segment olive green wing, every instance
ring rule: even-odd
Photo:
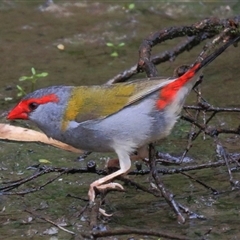
[[[75,121],[79,123],[89,120],[95,120],[108,117],[108,116],[113,114],[130,105],[135,103],[150,94],[158,90],[166,84],[166,79],[162,80],[158,79],[156,80],[144,80],[110,85],[92,86],[85,86],[77,87],[73,88],[70,98],[63,117],[63,125],[67,126],[66,124],[70,121]]]

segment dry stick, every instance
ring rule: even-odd
[[[139,62],[135,65],[124,71],[118,74],[114,77],[112,79],[108,80],[106,84],[112,84],[125,81],[137,74],[145,69],[149,69],[153,68],[153,72],[150,70],[146,70],[147,76],[155,76],[157,72],[154,66],[161,63],[166,61],[173,60],[177,56],[182,53],[190,50],[201,43],[203,41],[209,38],[211,38],[220,33],[224,28],[238,24],[240,20],[240,15],[232,19],[223,19],[223,20],[215,18],[205,19],[190,26],[178,27],[170,27],[154,33],[146,39],[143,42],[140,47],[139,54]],[[185,36],[190,36],[189,38],[170,51],[165,51],[164,53],[156,55],[151,58],[151,48],[156,45],[164,41],[178,37],[182,37]],[[147,61],[149,64],[145,66]]]
[[[173,61],[177,56],[186,51],[190,51],[193,48],[201,43],[205,39],[213,37],[216,34],[206,33],[202,33],[200,34],[195,36],[189,37],[180,44],[173,48],[173,50],[171,50],[165,51],[159,55],[155,55],[152,57],[151,58],[152,63],[155,65],[157,65],[163,62],[168,61]]]
[[[216,107],[209,105],[207,106],[209,107],[202,106],[204,105],[198,106],[200,105],[196,105],[188,106],[190,105],[186,105],[185,104],[184,109],[189,109],[202,111],[203,110],[207,112],[214,112],[218,113],[223,112],[240,112],[240,108],[228,108],[220,107]]]
[[[208,33],[211,37],[215,35],[220,33],[220,35],[216,38],[214,40],[211,44],[205,46],[205,48],[202,52],[199,57],[202,58],[218,43],[225,37],[227,33],[231,33],[234,29],[235,31],[240,18],[240,16],[238,16],[233,19],[226,19],[222,20],[214,18],[205,19],[197,23],[190,26],[176,27],[172,27],[163,29],[152,34],[146,39],[142,43],[140,47],[139,52],[138,71],[145,71],[148,77],[154,77],[158,75],[156,68],[154,64],[151,60],[151,51],[152,47],[164,41],[178,37],[187,36],[192,36],[196,35],[197,36]]]
[[[195,140],[202,131],[206,133],[207,133],[206,128],[205,126],[201,125],[200,124],[196,122],[196,120],[191,118],[187,116],[182,115],[180,118],[193,124],[199,128],[199,131],[197,133],[196,132],[192,138],[193,142]],[[206,120],[206,124],[210,122],[210,120],[214,117],[216,113],[215,112]]]
[[[77,197],[70,194],[67,194],[66,197],[68,197],[80,200],[88,203],[84,205],[86,206],[82,207],[83,208],[79,211],[81,212],[78,212],[75,216],[78,218],[80,218],[83,213],[88,209],[89,205],[89,199],[84,198],[80,197]]]
[[[186,147],[184,152],[181,157],[179,164],[180,164],[184,161],[183,160],[189,151],[192,146],[192,143],[194,135],[193,133],[195,132],[196,127],[193,123],[191,126],[191,129],[189,130],[189,134],[187,147]],[[194,89],[197,93],[197,101],[198,103],[201,99],[201,94],[198,90],[199,85],[195,88]],[[200,110],[197,110],[195,114],[195,120],[196,122],[199,117],[200,111]]]
[[[158,75],[157,71],[154,64],[150,61],[151,52],[151,48],[163,39],[158,36],[158,32],[156,37],[153,33],[152,39],[148,39],[142,43],[139,53],[138,71],[145,71],[148,77],[154,77]],[[179,210],[178,205],[173,198],[173,194],[166,190],[162,182],[155,169],[156,167],[155,158],[155,154],[152,149],[152,145],[149,145],[149,156],[150,162],[149,160],[151,172],[154,179],[157,184],[158,189],[161,191],[162,195],[170,206],[171,206],[178,217],[178,222],[182,223],[185,222],[185,218],[184,218]],[[232,29],[231,27],[223,29],[225,30],[210,42],[212,43],[205,45],[203,51],[199,55],[195,62],[201,62],[208,57],[209,52],[215,47],[215,45],[219,43],[225,39],[227,34],[229,34]],[[219,48],[215,56],[216,57],[222,53],[229,45],[233,43],[231,40],[230,42]],[[235,41],[239,41],[239,36],[233,40]],[[166,34],[166,30],[161,33]]]
[[[89,200],[85,198],[79,197],[74,196],[70,194],[67,194],[66,197],[68,197],[80,200],[85,202],[89,202]]]
[[[35,217],[47,222],[50,223],[55,226],[61,230],[62,230],[70,234],[75,235],[75,233],[67,229],[52,221],[44,217],[40,216],[36,213],[31,212],[33,211],[25,210],[25,212],[29,213]]]
[[[165,169],[161,169],[161,171],[157,171],[165,174],[173,174],[180,173],[187,176],[195,181],[205,187],[209,190],[210,189],[212,190],[213,194],[219,194],[219,192],[206,184],[200,181],[193,178],[189,175],[183,172],[187,171],[204,169],[205,168],[211,168],[215,167],[224,166],[228,163],[224,160],[225,161],[220,161],[213,163],[204,164],[193,166],[189,166],[181,168],[173,169],[168,169],[170,168]],[[231,155],[229,154],[230,159],[229,164],[234,163],[237,161],[239,161],[239,156]],[[236,159],[233,158],[235,157]],[[240,169],[235,169],[238,170]],[[197,217],[200,218],[202,217]],[[180,205],[179,206],[180,208]]]
[[[20,179],[18,183],[18,181],[14,181],[14,183],[6,186],[1,187],[0,190],[1,195],[25,195],[31,192],[42,190],[42,188],[48,184],[52,181],[56,180],[60,175],[49,181],[43,185],[37,188],[28,190],[21,192],[8,192],[11,190],[19,187],[23,184],[43,175],[49,173],[56,172],[64,174],[87,173],[91,173],[101,175],[105,175],[108,173],[104,170],[96,170],[95,172],[80,168],[81,169],[65,168],[61,168],[49,167],[31,176],[24,179]],[[191,166],[188,166],[180,168],[162,168],[157,170],[156,169],[157,173],[168,174],[174,174],[188,171],[197,170],[208,168],[214,168],[227,165],[225,161],[218,161],[216,162],[210,163]],[[129,172],[128,175],[145,175],[150,173],[150,170],[141,170],[140,172],[136,171]],[[240,159],[240,156],[235,154],[229,155],[231,158],[229,161],[230,164],[234,163]],[[139,185],[136,184],[137,187],[145,192],[144,188]],[[156,162],[157,164],[158,162],[162,163],[162,160],[157,159]],[[174,161],[175,165],[176,161]],[[133,185],[135,184],[133,181]],[[152,192],[148,192],[151,193],[152,195]],[[170,158],[170,156],[167,157]],[[176,159],[175,157],[174,160]]]
[[[161,39],[159,36],[159,32],[157,32],[150,36],[147,40],[143,41],[143,42],[140,48],[139,55],[138,69],[140,70],[144,70],[146,73],[148,77],[153,77],[158,75],[154,64],[150,60],[151,52],[151,48],[162,41],[162,37],[161,35]],[[205,45],[203,50],[199,55],[196,61],[196,62],[200,62],[204,60],[212,49],[218,44],[224,40],[226,39],[227,35],[231,34],[233,29],[233,28],[230,24],[230,27],[226,28],[216,37],[211,41],[211,43]],[[189,143],[181,159],[181,161],[182,161],[184,157],[189,150],[191,145],[192,140],[194,140],[193,136],[191,141],[189,138]],[[215,57],[219,55],[225,50],[224,46],[229,46],[231,43],[232,45],[231,40],[229,44],[227,43],[221,48],[218,50],[222,49],[222,51],[218,53]],[[163,32],[162,30],[160,34],[165,35],[167,31],[166,28]],[[199,132],[195,137],[195,140],[198,135],[199,135],[200,131]],[[197,24],[197,28],[198,27],[202,25]],[[238,37],[235,42],[239,41]],[[173,35],[177,32],[175,30],[175,32]],[[173,29],[169,30],[171,32],[172,30]],[[236,27],[235,25],[234,28]],[[177,36],[172,36],[175,37]]]
[[[65,173],[63,172],[61,173],[57,176],[51,179],[44,184],[36,188],[26,189],[28,190],[17,192],[18,193],[10,192],[6,192],[6,190],[4,190],[4,194],[2,195],[24,195],[38,191],[43,189],[43,188],[57,179],[62,175]],[[10,190],[14,188],[12,187],[10,188],[8,189]],[[16,188],[16,187],[17,186],[13,187]]]
[[[146,72],[149,77],[156,76],[157,76],[157,71],[153,63],[149,60],[151,55],[151,47],[160,42],[159,40],[160,38],[157,39],[153,34],[153,36],[151,40],[147,39],[147,41],[143,42],[142,46],[140,48],[139,61],[138,65],[138,69],[142,69],[146,71]],[[230,32],[233,28],[227,28],[209,44],[205,45],[204,49],[200,54],[197,61],[202,61],[207,55],[207,54],[214,46],[225,38],[226,38],[226,34]],[[185,155],[186,155],[190,148],[192,140],[194,140],[194,136],[193,135],[191,140],[189,137],[189,142],[187,147],[184,153],[183,154],[180,162],[182,161]],[[195,140],[198,135],[202,131],[200,131],[195,136]],[[195,117],[195,121],[196,123],[196,119]],[[166,33],[166,32],[167,31],[163,32]],[[198,115],[199,114],[195,115],[198,116]],[[210,121],[211,117],[209,120]]]
[[[139,189],[144,192],[149,193],[155,196],[155,197],[159,197],[159,194],[155,193],[157,192],[152,191],[144,186],[141,185],[130,179],[125,177],[126,176],[120,176],[116,179],[118,179],[122,181],[126,184],[129,184],[136,187],[138,189]]]
[[[194,134],[193,139],[194,141],[202,131],[203,132],[208,135],[212,137],[216,136],[220,134],[235,134],[240,135],[240,126],[239,126],[235,129],[230,129],[214,128],[208,129],[204,126],[203,126],[198,123],[193,119],[189,117],[185,116],[182,115],[180,118],[191,123],[195,125],[199,128],[199,131]],[[207,119],[206,124],[210,122],[210,121],[216,114],[216,112],[215,112]]]
[[[137,184],[131,180],[129,179],[124,178],[126,177],[122,177],[117,179],[124,181],[124,183],[126,183],[125,180],[127,180],[127,183],[131,183],[130,184],[135,186],[139,189],[143,191],[151,194],[156,197],[159,197],[159,193],[158,195],[155,191],[148,190],[147,188],[140,186],[142,185]],[[199,215],[189,210],[189,208],[187,208],[182,205],[178,203],[179,208],[185,212],[183,213],[185,213],[192,217],[190,218],[206,219],[203,215]],[[207,185],[200,181],[195,179],[189,175],[181,172],[181,174],[182,174],[190,178],[198,183],[202,185],[208,189],[212,190],[215,195],[216,193],[217,195],[218,191]]]
[[[206,57],[207,51],[208,53],[210,49],[214,47],[214,45],[224,40],[225,37],[226,39],[226,34],[228,34],[232,29],[230,28],[226,28],[228,29],[223,29],[225,30],[211,42],[211,46],[209,47],[206,43],[205,48],[199,56],[199,58],[204,58],[204,54]],[[189,139],[188,144],[182,156],[181,161],[184,158],[192,145],[192,141],[194,141],[202,131],[203,130],[203,128],[202,127],[195,135],[191,134],[189,135]],[[216,112],[214,112],[207,121],[204,122],[204,130],[205,129],[208,122],[215,116]],[[198,102],[199,102],[204,99],[197,93],[198,97]],[[197,118],[195,117],[194,121],[192,121],[192,125],[193,124],[197,122]],[[198,117],[199,110],[197,110],[197,115]],[[228,133],[232,133],[232,131],[228,131]],[[209,107],[210,105],[208,104],[207,106]],[[206,133],[206,131],[204,131],[202,132]],[[205,110],[202,111],[206,112]],[[236,38],[237,39],[239,38],[240,37]],[[204,120],[206,120],[205,117]],[[225,131],[224,131],[225,133],[227,132]],[[206,102],[205,100],[204,102]]]
[[[216,33],[204,33],[204,32],[196,36],[190,37],[186,40],[185,40],[180,44],[172,50],[168,51],[164,51],[163,53],[155,55],[151,58],[151,62],[156,65],[171,60],[171,61],[175,58],[182,53],[186,51],[190,51],[193,48],[201,43],[205,39],[213,37]],[[125,82],[133,76],[139,73],[138,66],[137,64],[118,74],[114,77],[106,82],[106,84],[112,84],[121,82]]]
[[[213,49],[215,45],[220,43],[221,42],[226,38],[227,34],[231,33],[232,28],[227,28],[215,38],[213,39],[211,43],[205,45],[204,48],[204,49],[200,54],[197,61],[201,61],[205,58],[206,58],[208,53],[209,53],[211,49]],[[204,126],[211,120],[216,113],[215,111],[206,122],[205,120],[205,122]],[[192,137],[192,141],[196,139],[200,133],[201,131],[200,129],[196,135]],[[238,42],[239,40],[239,36],[235,38],[234,41]],[[184,157],[189,149],[187,148],[184,153],[183,155]],[[230,40],[229,44],[233,44]],[[224,44],[227,46],[228,44],[229,43]],[[199,99],[200,101],[201,99],[201,95]],[[195,123],[196,121],[196,117],[194,121]],[[224,46],[221,48],[224,49]],[[220,55],[221,53],[217,54]],[[224,51],[223,49],[222,53]],[[219,49],[221,49],[220,47]]]
[[[181,173],[183,172],[197,170],[209,168],[214,168],[227,165],[225,161],[218,161],[216,162],[204,164],[201,164],[192,166],[188,166],[180,168],[162,168],[156,172],[166,174],[172,174]],[[229,163],[235,163],[235,160],[230,160]]]
[[[56,180],[60,176],[63,174],[68,173],[66,174],[83,173],[90,173],[88,172],[95,173],[101,175],[106,175],[107,173],[106,171],[102,170],[97,170],[93,172],[94,171],[87,169],[89,168],[81,168],[77,169],[71,168],[65,168],[49,167],[43,166],[40,171],[37,172],[32,175],[32,176],[21,179],[19,181],[15,181],[11,184],[9,184],[6,186],[0,187],[0,191],[2,195],[23,195],[33,192],[41,190],[41,189],[52,181]],[[59,175],[41,186],[37,188],[24,191],[25,192],[9,192],[9,191],[22,185],[23,184],[28,182],[41,176],[45,174],[52,173],[52,172],[56,172],[60,173]]]
[[[98,232],[94,231],[92,232],[92,236],[96,238],[100,238],[112,236],[121,235],[137,234],[138,235],[157,236],[155,237],[163,238],[181,240],[190,240],[190,238],[184,236],[171,234],[170,233],[155,231],[147,230],[143,230],[132,228],[121,228],[119,229],[111,230]]]
[[[55,147],[69,151],[77,153],[81,153],[84,151],[75,148],[62,142],[53,139],[46,136],[44,133],[30,129],[21,127],[19,127],[7,124],[0,123],[0,139],[13,141],[30,142],[38,142],[54,146]]]
[[[188,208],[178,203],[179,209],[180,209],[191,218],[197,219],[206,220],[206,217],[202,215],[197,214],[193,212]]]
[[[87,204],[83,207],[82,207],[81,211],[77,214],[77,218],[80,218],[84,212],[88,209],[89,205],[89,203]]]
[[[97,198],[96,198],[94,202],[95,203],[91,203],[89,204],[90,214],[90,226],[92,230],[95,227],[97,227],[97,218],[98,216],[101,203],[101,200]]]
[[[217,142],[217,151],[221,156],[224,160],[226,164],[228,170],[229,178],[230,178],[229,180],[231,185],[234,186],[236,185],[234,181],[233,182],[233,178],[231,170],[229,166],[229,159],[228,154],[224,148],[222,146],[218,140]]]
[[[42,171],[32,175],[32,176],[18,180],[13,181],[13,183],[7,186],[0,187],[0,191],[2,192],[6,192],[13,189],[18,187],[23,184],[40,176],[45,174],[46,173],[50,172],[52,171],[48,168],[47,168]]]
[[[156,65],[170,60],[187,50],[189,51],[191,49],[195,46],[199,44],[205,37],[194,36],[186,40],[182,43],[180,44],[172,50],[170,51],[166,51],[160,54],[156,55],[151,58],[152,63]],[[106,84],[112,84],[122,82],[124,82],[131,78],[133,76],[139,73],[138,66],[138,64],[133,65],[135,66],[130,67],[130,69],[124,71],[118,74],[114,77],[106,82]],[[212,37],[212,35],[209,35],[209,37]]]
[[[161,39],[160,41],[156,41],[155,36],[156,38],[156,34],[143,41],[143,42],[140,47],[139,52],[139,59],[137,67],[137,72],[145,71],[148,78],[149,77],[155,77],[159,75],[155,66],[163,62],[168,61],[172,61],[179,55],[187,50],[188,51],[197,45],[201,43],[206,37],[208,35],[209,38],[215,36],[208,34],[203,33],[196,36],[190,37],[186,40],[185,40],[180,44],[173,48],[173,50],[162,52],[164,53],[156,55],[152,57],[151,56],[151,48],[155,45],[161,42]]]
[[[155,45],[162,42],[162,40],[157,39],[156,41],[157,34],[154,34],[147,39],[143,41],[142,45],[140,46],[139,55],[139,59],[137,68],[138,72],[145,71],[148,78],[149,77],[154,77],[158,76],[158,73],[155,66],[156,65],[163,62],[170,60],[171,61],[175,58],[180,54],[187,50],[188,51],[197,45],[201,43],[204,39],[213,37],[216,34],[205,33],[201,33],[196,36],[190,37],[182,43],[180,44],[172,50],[168,51],[166,51],[160,55],[156,55],[152,57],[151,56],[151,48]]]
[[[219,193],[217,190],[213,188],[199,180],[194,178],[188,174],[183,172],[181,172],[181,174],[193,180],[203,186],[209,190],[211,190],[213,193],[215,195]]]
[[[165,165],[168,164],[166,165],[173,164],[178,164],[180,162],[180,158],[178,157],[173,156],[167,153],[163,153],[158,151],[157,153],[157,157],[156,162],[160,163],[164,165],[165,163]]]
[[[182,119],[186,121],[191,122],[192,126],[196,126],[200,129],[199,130],[196,134],[196,131],[193,135],[192,131],[191,133],[188,140],[188,144],[183,153],[181,159],[180,163],[182,162],[184,158],[187,154],[192,146],[192,142],[198,137],[201,132],[207,133],[206,132],[206,126],[210,121],[216,113],[214,112],[210,118],[206,121],[205,122],[205,126],[203,126],[197,123],[197,119],[199,112],[199,110],[197,110],[195,117],[195,119],[190,118],[182,115],[181,118]]]
[[[42,169],[38,172],[29,177],[21,179],[17,181],[15,181],[11,184],[5,187],[0,187],[0,191],[3,192],[5,192],[17,187],[18,187],[23,184],[32,180],[47,173],[54,172],[61,172],[59,173],[64,174],[64,170],[65,172],[66,170],[71,172],[72,170],[73,169],[62,168],[58,168],[46,167]],[[60,175],[56,177],[57,179]]]
[[[152,176],[155,181],[157,188],[160,190],[161,194],[169,205],[173,210],[176,213],[178,222],[180,223],[184,223],[185,221],[185,219],[181,213],[178,206],[177,201],[176,203],[173,197],[173,194],[166,189],[156,169],[156,161],[155,157],[156,155],[154,146],[151,143],[149,146],[149,164]]]

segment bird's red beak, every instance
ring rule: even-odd
[[[28,119],[28,113],[25,111],[24,110],[19,103],[17,106],[16,106],[8,113],[7,118],[9,120],[21,119],[26,120]]]

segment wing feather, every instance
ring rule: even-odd
[[[140,101],[152,93],[157,91],[170,82],[175,80],[170,78],[166,79],[160,78],[142,80],[141,81],[137,80],[132,82],[122,83],[110,85],[92,86],[85,86],[77,87],[73,88],[68,104],[65,110],[62,122],[62,130],[66,129],[69,121],[74,121],[79,123],[84,122],[90,120],[96,120],[105,118],[111,115],[116,113],[122,109],[127,107]]]

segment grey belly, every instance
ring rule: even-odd
[[[75,129],[68,130],[65,134],[68,141],[67,143],[75,147],[85,150],[99,152],[112,152],[116,146],[116,143],[122,145],[131,145],[130,148],[136,149],[146,144],[164,137],[168,134],[174,124],[170,123],[165,117],[164,111],[160,111],[155,108],[156,96],[151,96],[153,97],[143,100],[139,103],[123,109],[115,114],[114,114],[103,119],[87,121],[79,124]]]

